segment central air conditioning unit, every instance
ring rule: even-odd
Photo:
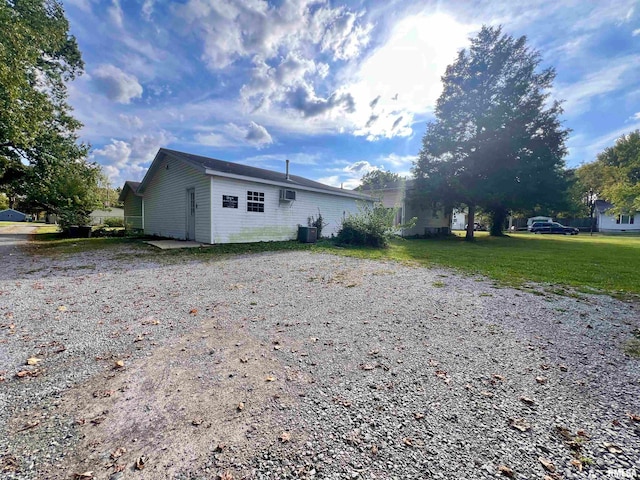
[[[287,189],[281,189],[280,192],[280,201],[284,201],[288,202],[296,200],[296,191]]]

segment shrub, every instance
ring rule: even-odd
[[[108,217],[104,219],[103,224],[108,227],[124,227],[124,219],[120,217]]]
[[[89,215],[84,212],[72,210],[61,210],[58,215],[58,220],[59,228],[64,232],[68,232],[70,226],[86,226],[91,224],[91,220]]]
[[[311,227],[315,227],[317,231],[317,237],[318,239],[322,238],[322,232],[323,228],[328,224],[326,223],[325,222],[319,210],[318,212],[318,216],[316,217],[312,215],[312,216],[308,217],[308,226]]]
[[[359,213],[356,215],[351,215],[344,219],[335,241],[339,244],[359,246],[368,246],[379,248],[386,247],[390,238],[398,227],[394,225],[394,220],[396,216],[396,209],[384,207],[380,202],[372,206],[368,204],[359,205]]]

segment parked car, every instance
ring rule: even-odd
[[[574,227],[568,227],[561,224],[557,222],[534,222],[530,228],[530,232],[538,234],[553,234],[576,235],[579,233],[579,229]]]
[[[474,230],[477,231],[485,231],[487,230],[486,226],[478,222],[474,222]],[[465,231],[468,227],[468,224],[465,224]]]

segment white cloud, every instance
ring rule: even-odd
[[[143,89],[135,76],[126,73],[113,65],[107,64],[103,64],[96,68],[93,73],[94,81],[108,98],[119,103],[128,104],[132,99],[142,97]]]
[[[347,71],[342,75],[351,82],[344,88],[353,93],[358,112],[350,118],[356,126],[355,134],[374,140],[381,137],[411,136],[414,115],[423,115],[432,110],[442,89],[441,78],[448,64],[452,63],[459,49],[468,45],[468,35],[478,27],[459,23],[452,17],[443,13],[430,14],[420,13],[409,15],[397,23],[391,32],[388,40],[366,58],[355,71]]]
[[[633,70],[637,71],[640,64],[640,56],[629,56],[631,57],[618,58],[614,64],[608,62],[601,68],[588,74],[583,78],[570,84],[559,84],[554,90],[554,98],[565,101],[563,107],[567,116],[571,117],[579,115],[590,108],[591,101],[596,98],[623,88],[627,81],[635,82],[636,74],[628,75]]]
[[[257,55],[267,60],[275,57],[282,51],[302,51],[320,43],[322,49],[331,51],[337,59],[355,58],[369,41],[370,25],[361,23],[358,15],[342,7],[334,8],[327,7],[311,8],[326,3],[322,0],[285,0],[277,6],[258,0],[192,0],[174,8],[186,31],[192,31],[201,38],[204,44],[203,59],[212,70],[224,69],[239,58],[251,58]]]
[[[132,115],[120,114],[118,117],[123,124],[129,128],[138,129],[143,127],[144,123],[138,116]]]
[[[247,127],[241,127],[232,122],[215,128],[205,129],[205,133],[199,133],[194,136],[195,140],[201,144],[216,147],[236,147],[248,144],[260,148],[274,142],[266,128],[252,121]]]
[[[640,28],[633,30],[632,35],[632,36],[636,36],[640,35]]]
[[[108,9],[108,13],[111,20],[114,24],[120,28],[124,27],[123,26],[124,14],[120,4],[119,0],[112,0],[112,4]]]
[[[126,141],[124,140],[113,139],[101,149],[94,150],[91,155],[91,159],[100,163],[113,185],[121,185],[127,180],[141,180],[147,169],[160,147],[166,146],[173,140],[173,136],[164,130],[158,132],[135,135]]]
[[[640,120],[640,112],[636,112],[631,118],[635,120]]]
[[[155,0],[144,0],[141,10],[143,18],[144,18],[148,21],[150,21],[153,13]]]
[[[273,140],[266,128],[252,121],[249,126],[246,133],[245,138],[248,142],[254,145],[259,146],[267,145],[273,143]]]

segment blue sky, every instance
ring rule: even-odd
[[[441,88],[440,76],[482,25],[502,25],[505,32],[515,36],[526,35],[531,46],[541,51],[544,67],[553,66],[558,73],[551,96],[565,101],[564,125],[570,129],[568,167],[591,161],[620,135],[640,127],[640,4],[637,0],[595,1],[424,1],[351,1],[278,0],[187,0],[176,2],[150,0],[64,0],[63,4],[85,60],[85,74],[68,86],[76,117],[84,123],[80,138],[92,145],[92,160],[99,162],[115,187],[127,180],[140,180],[160,146],[275,170],[284,170],[285,159],[291,159],[291,172],[335,186],[355,187],[363,174],[379,167],[408,176]]]

